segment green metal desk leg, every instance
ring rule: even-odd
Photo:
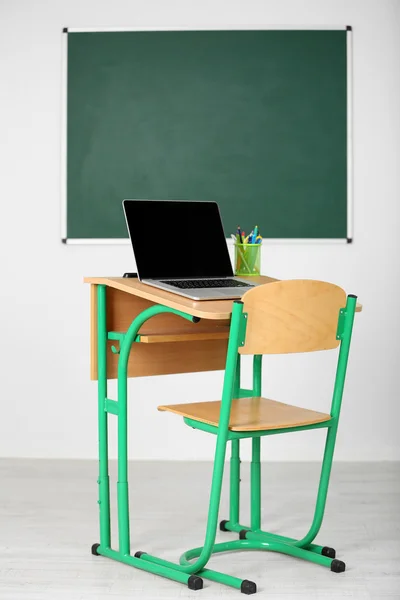
[[[240,499],[240,440],[232,440],[231,443],[230,478],[230,499],[229,522],[235,524],[239,523]],[[234,387],[234,396],[235,398],[239,397],[240,389],[241,365],[241,357],[238,353],[237,356],[236,373]],[[224,530],[224,521],[222,521],[220,525],[220,529]]]
[[[97,289],[98,349],[98,440],[99,462],[99,476],[98,480],[99,488],[99,498],[100,536],[100,543],[103,548],[110,548],[110,500],[109,485],[108,462],[108,417],[105,408],[105,402],[107,395],[107,340],[106,317],[106,286],[102,285],[98,285]]]
[[[240,492],[240,440],[231,440],[230,481],[230,512],[229,521],[233,524],[239,524]]]
[[[237,364],[237,351],[241,334],[245,325],[245,315],[243,315],[243,303],[236,300],[233,304],[231,328],[228,344],[222,399],[222,406],[219,421],[215,453],[207,522],[204,546],[202,548],[197,559],[194,563],[177,565],[180,570],[187,572],[197,573],[205,567],[213,551],[215,541],[220,501],[226,449],[228,438],[228,431],[232,399],[234,389]],[[143,552],[142,559],[169,567],[174,564]]]
[[[121,356],[118,365],[118,405],[119,409],[118,420],[118,476],[117,489],[118,511],[119,552],[124,555],[130,555],[130,535],[129,512],[128,477],[128,469],[127,426],[127,361],[122,361]]]
[[[160,305],[156,305],[145,310],[136,317],[132,322],[128,330],[120,347],[120,351],[118,363],[118,474],[117,491],[118,511],[119,553],[125,556],[130,554],[129,498],[128,487],[128,453],[127,430],[127,397],[128,363],[131,347],[136,337],[141,326],[150,318],[159,314],[166,313],[172,313],[182,317],[188,320],[193,320],[193,317],[184,313]]]
[[[251,480],[251,527],[252,531],[258,531],[261,526],[261,470],[260,453],[261,441],[259,437],[253,437],[252,442]],[[257,397],[261,396],[262,355],[255,355],[253,359],[253,395]]]
[[[229,511],[229,520],[222,520],[219,525],[220,531],[228,531],[227,524],[237,525],[239,523],[240,501],[240,440],[231,440],[231,447],[230,472],[230,488]],[[234,386],[234,398],[240,398],[241,359],[241,355],[237,354],[236,372]]]
[[[261,526],[261,475],[260,452],[260,437],[256,437],[252,439],[252,449],[251,474],[251,531],[258,531]]]

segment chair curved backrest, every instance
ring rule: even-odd
[[[339,345],[340,340],[336,337],[339,313],[339,309],[346,307],[346,292],[341,288],[328,282],[313,280],[284,280],[258,286],[245,293],[242,299],[244,306],[244,312],[248,313],[245,345],[238,350],[242,354],[273,354],[307,352],[332,349]]]

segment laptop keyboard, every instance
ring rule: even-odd
[[[180,289],[188,289],[211,288],[221,288],[248,287],[252,285],[243,282],[232,279],[213,279],[211,280],[191,280],[169,281],[163,281],[163,283],[176,287]]]

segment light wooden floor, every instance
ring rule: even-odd
[[[90,545],[97,540],[97,464],[89,461],[51,461],[2,459],[0,465],[0,600],[87,600],[196,598],[200,600],[244,598],[239,591],[205,580],[205,589],[193,593],[182,585],[91,554]],[[278,554],[263,552],[239,552],[215,556],[210,562],[215,568],[257,582],[259,593],[255,597],[274,599],[400,599],[400,463],[350,464],[337,463],[333,471],[325,521],[317,541],[336,548],[338,557],[347,563],[347,572],[335,574],[322,567]],[[133,463],[130,468],[131,484],[130,504],[134,516],[131,523],[132,552],[142,549],[174,561],[185,549],[202,544],[212,464],[164,463]],[[312,463],[289,464],[263,464],[263,525],[265,529],[295,536],[304,534],[311,517],[319,467]],[[243,493],[241,523],[246,524],[249,502],[248,493]],[[227,487],[225,483],[220,518],[227,518]],[[243,463],[242,483],[246,485],[249,479],[249,465]],[[234,534],[217,532],[218,540],[237,539]],[[133,484],[135,479],[141,484],[137,488]]]

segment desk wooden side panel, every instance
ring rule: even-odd
[[[227,345],[227,339],[207,339],[187,341],[187,335],[202,333],[205,338],[208,332],[211,336],[217,333],[226,333],[229,325],[229,320],[213,321],[207,320],[194,324],[180,317],[170,314],[156,315],[146,323],[139,332],[143,335],[160,334],[184,334],[184,341],[145,344],[141,343],[133,343],[128,365],[128,376],[132,377],[216,370],[221,370],[225,368]],[[107,287],[107,331],[126,332],[134,318],[144,310],[156,304],[148,300],[119,290],[115,288]],[[91,380],[97,380],[97,285],[91,285]],[[111,351],[111,344],[118,345],[118,343],[109,341],[107,345],[107,375],[109,379],[117,378],[118,356]]]

